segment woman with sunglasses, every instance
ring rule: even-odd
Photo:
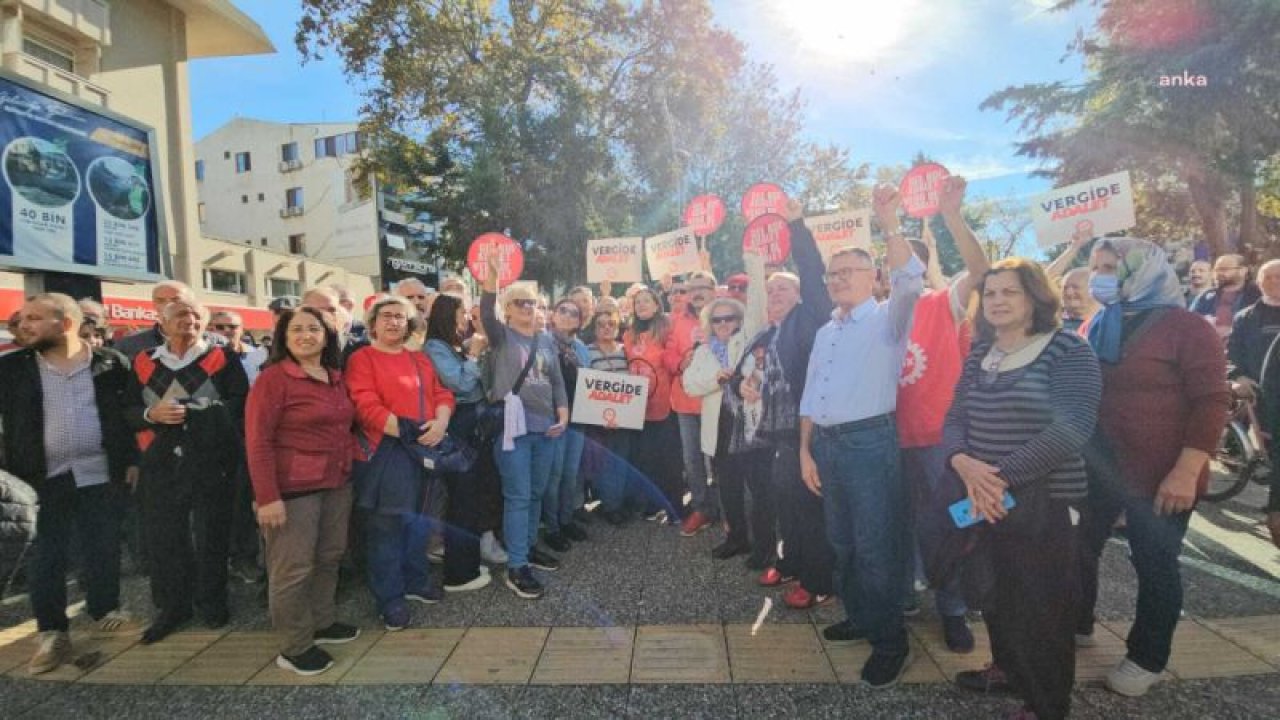
[[[624,345],[631,373],[648,376],[650,384],[645,416],[645,425],[636,440],[632,453],[637,467],[647,481],[644,491],[649,503],[645,513],[646,519],[663,524],[679,521],[683,505],[684,484],[681,472],[679,453],[674,450],[680,447],[680,435],[670,403],[672,377],[663,361],[670,324],[655,290],[645,287],[636,291],[632,298],[633,317],[631,325],[624,336]]]
[[[531,571],[530,566],[546,571],[559,570],[559,560],[536,545],[543,496],[550,477],[556,447],[554,441],[568,428],[569,410],[565,386],[553,339],[537,327],[536,308],[538,298],[527,286],[515,285],[504,291],[502,302],[506,324],[496,314],[499,269],[497,259],[491,258],[483,284],[481,315],[490,347],[493,376],[488,401],[504,403],[504,430],[502,439],[494,445],[494,455],[501,477],[504,502],[503,527],[509,561],[504,584],[519,597],[531,600],[542,596],[544,587]]]
[[[955,681],[964,688],[982,687],[982,680],[1005,681],[1019,693],[1034,718],[1063,718],[1068,714],[1075,669],[1074,630],[1078,605],[1077,542],[1079,520],[1088,489],[1082,451],[1097,422],[1102,383],[1098,360],[1084,339],[1059,327],[1060,301],[1045,272],[1036,263],[1012,257],[994,264],[978,284],[979,302],[975,317],[975,343],[961,374],[943,432],[948,467],[958,476],[972,505],[971,516],[988,521],[979,553],[970,562],[986,561],[994,579],[983,603],[994,661],[988,669],[960,672]],[[1014,497],[1013,509],[1005,509],[1006,494]]]
[[[585,531],[574,522],[574,512],[583,506],[583,487],[579,474],[585,439],[580,426],[571,426],[556,442],[550,478],[543,498],[542,523],[545,529],[544,542],[552,551],[563,552],[569,550],[572,543],[588,540]],[[571,296],[556,302],[550,319],[555,346],[564,380],[568,405],[572,408],[579,369],[589,364],[587,347],[576,337],[582,325],[581,309]]]

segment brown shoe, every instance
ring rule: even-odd
[[[47,673],[52,671],[71,659],[71,642],[67,631],[46,631],[39,634],[39,646],[29,663],[29,671],[32,676]]]

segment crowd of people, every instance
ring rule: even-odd
[[[121,543],[139,547],[155,607],[141,641],[154,644],[195,619],[214,629],[229,622],[228,577],[264,581],[282,669],[316,675],[334,664],[324,645],[353,641],[361,630],[335,616],[335,594],[344,567],[359,567],[388,631],[411,624],[410,603],[433,604],[489,585],[493,566],[514,595],[533,600],[592,521],[617,527],[643,518],[688,536],[718,531],[714,559],[738,558],[791,609],[802,610],[839,600],[845,618],[822,631],[828,643],[869,642],[862,680],[874,689],[894,686],[912,662],[904,617],[918,612],[921,583],[931,587],[947,648],[960,654],[976,648],[969,617],[981,610],[993,655],[986,668],[957,675],[961,688],[1018,694],[1024,717],[1059,718],[1068,715],[1077,647],[1092,645],[1099,555],[1121,515],[1137,576],[1136,614],[1123,659],[1105,678],[1118,694],[1142,696],[1164,671],[1182,604],[1178,556],[1234,393],[1258,400],[1269,431],[1280,417],[1279,391],[1280,261],[1263,264],[1254,284],[1239,255],[1192,268],[1190,297],[1160,246],[1137,238],[1078,238],[1048,267],[1020,257],[990,262],[961,213],[966,183],[956,176],[940,190],[940,214],[965,270],[944,278],[936,241],[904,236],[897,192],[879,187],[872,198],[885,256],[848,246],[824,259],[795,201],[787,206],[793,271],[746,252],[744,270],[720,285],[710,269],[613,294],[613,287],[576,286],[552,303],[527,283],[500,289],[491,265],[477,304],[455,278],[437,292],[412,279],[368,300],[358,323],[355,303],[342,288],[313,287],[296,302],[277,302],[270,349],[247,343],[239,315],[206,309],[181,282],[154,287],[155,326],[107,344],[100,305],[52,292],[31,296],[10,326],[19,348],[0,358],[3,467],[38,493],[37,537],[26,572],[41,641],[29,669],[46,673],[70,659],[66,584],[73,535],[79,537],[87,612],[101,630],[117,630],[133,621],[119,604]],[[649,387],[642,430],[573,423],[569,410],[583,369],[645,376]],[[1280,493],[1273,489],[1267,522],[1280,544]]]

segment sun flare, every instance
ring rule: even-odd
[[[854,62],[875,62],[889,50],[905,39],[914,14],[926,11],[917,0],[777,0],[776,17],[795,35],[801,50],[827,62],[841,63]]]

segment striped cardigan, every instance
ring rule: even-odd
[[[1025,367],[1000,373],[994,382],[988,382],[981,364],[992,344],[988,342],[977,343],[966,360],[945,425],[943,443],[948,456],[962,452],[999,468],[999,474],[1014,490],[1043,480],[1048,482],[1051,497],[1062,499],[1081,499],[1087,494],[1087,483],[1081,450],[1093,432],[1097,418],[1102,386],[1099,363],[1087,342],[1075,334],[1058,331],[1038,357]]]

